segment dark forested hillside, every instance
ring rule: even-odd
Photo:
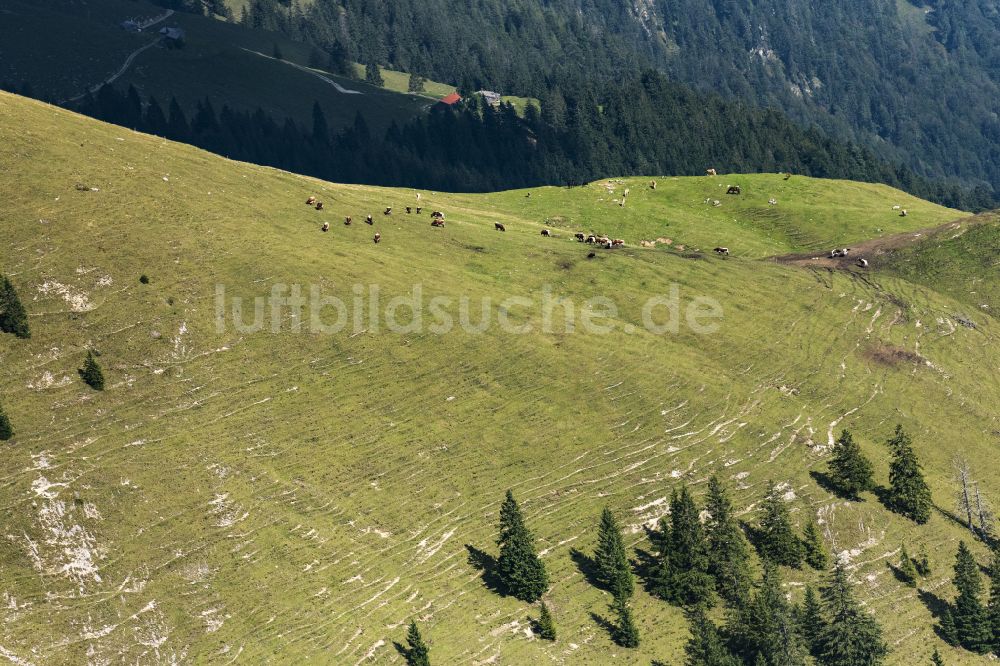
[[[835,0],[819,3],[796,0],[641,0],[627,4],[612,0],[479,0],[388,0],[376,3],[359,0],[252,0],[236,19],[322,43],[324,47],[360,62],[378,62],[471,88],[485,87],[542,97],[564,76],[616,77],[651,65],[703,90],[782,109],[793,118],[866,145],[885,156],[903,160],[918,173],[934,177],[958,177],[1000,186],[1000,9],[990,0],[931,0],[919,5],[903,0]]]
[[[977,210],[994,204],[985,188],[970,189],[926,180],[903,165],[893,165],[860,146],[835,141],[816,130],[801,130],[780,113],[694,91],[686,86],[669,82],[662,73],[652,71],[605,84],[584,84],[551,94],[540,112],[531,104],[521,118],[509,104],[494,108],[473,97],[456,108],[438,108],[403,125],[392,124],[385,133],[374,131],[359,113],[353,126],[341,132],[331,132],[320,104],[315,105],[312,127],[270,117],[261,110],[251,113],[224,107],[217,111],[207,99],[188,114],[173,99],[166,110],[154,99],[143,101],[134,87],[125,92],[106,86],[79,105],[82,112],[111,122],[193,144],[233,158],[265,164],[341,182],[420,187],[449,191],[488,191],[551,184],[579,184],[613,174],[701,174],[708,164],[724,171],[788,171],[805,175],[886,183],[954,208]]]

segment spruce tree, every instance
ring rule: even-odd
[[[958,592],[953,608],[953,618],[959,643],[968,650],[979,653],[985,653],[993,646],[993,633],[986,610],[980,599],[982,585],[978,566],[973,555],[964,542],[960,541],[956,558],[954,584]]]
[[[803,666],[806,662],[806,650],[790,605],[785,597],[778,568],[774,562],[765,559],[763,578],[757,590],[748,603],[734,610],[728,626],[733,641],[745,663],[763,663],[772,666]]]
[[[685,666],[740,666],[741,662],[732,654],[722,639],[716,626],[707,616],[702,606],[697,606],[688,613],[690,625],[691,636],[685,646]]]
[[[931,568],[928,554],[925,545],[921,545],[918,556],[913,562],[917,571],[921,576],[926,577],[931,574]]]
[[[883,662],[890,649],[882,639],[882,630],[873,616],[864,610],[854,598],[843,566],[838,564],[834,570],[830,584],[823,591],[825,616],[829,619],[817,639],[816,653],[819,662],[827,666],[875,666]]]
[[[990,585],[990,596],[987,609],[987,613],[989,618],[993,639],[992,646],[995,653],[1000,657],[1000,546],[993,551],[993,557],[989,571]]]
[[[725,488],[714,474],[709,480],[705,508],[709,515],[705,525],[706,538],[710,555],[709,562],[709,573],[715,578],[715,588],[723,599],[732,604],[739,604],[745,601],[751,587],[751,575],[749,546],[741,528],[734,515],[731,501]]]
[[[635,648],[639,646],[640,640],[638,629],[634,621],[633,615],[627,600],[623,598],[615,598],[612,608],[617,618],[613,639],[620,646],[628,648]]]
[[[380,87],[384,87],[385,82],[378,64],[373,61],[367,64],[365,70],[365,80],[370,84]]]
[[[678,605],[694,605],[711,601],[714,584],[711,576],[708,572],[709,560],[704,532],[699,517],[699,512],[689,491],[685,486],[679,493],[675,489],[672,494],[669,529],[665,521],[661,521],[664,531],[657,568],[653,578],[653,590],[659,597]]]
[[[814,521],[810,521],[806,526],[803,533],[803,543],[805,551],[805,560],[809,566],[818,571],[822,571],[827,568],[829,558],[821,535]]]
[[[898,569],[899,575],[905,584],[911,587],[916,587],[918,572],[913,560],[908,554],[904,544],[901,548],[899,568]]]
[[[825,626],[820,599],[811,586],[806,586],[803,602],[798,614],[798,621],[799,629],[811,653],[817,654],[818,640]]]
[[[425,91],[425,79],[415,73],[411,73],[408,82],[408,92],[413,93],[420,93]]]
[[[0,441],[5,441],[9,440],[13,437],[14,433],[12,426],[8,417],[3,408],[2,404],[0,404]]]
[[[78,370],[79,373],[84,382],[94,390],[103,391],[105,387],[105,381],[103,373],[92,352],[88,350],[86,359],[82,368]]]
[[[0,333],[11,333],[17,337],[27,339],[31,336],[27,315],[13,285],[5,275],[0,282]]]
[[[553,641],[556,639],[556,631],[553,619],[547,605],[543,601],[541,605],[539,618],[537,622],[537,628],[539,636],[543,639]]]
[[[931,658],[932,666],[944,666],[944,661],[940,654],[939,650],[935,647],[934,651]]]
[[[872,464],[863,454],[860,447],[854,440],[850,431],[844,429],[834,446],[833,455],[829,463],[830,477],[837,490],[845,496],[851,499],[859,500],[859,493],[872,490],[875,486],[873,468]]]
[[[609,508],[605,507],[601,516],[598,534],[598,543],[594,556],[598,577],[603,587],[617,597],[631,598],[634,591],[634,580],[628,562],[620,526]]]
[[[771,482],[761,510],[758,548],[762,557],[775,563],[796,568],[800,568],[804,555],[804,546],[792,528],[788,508],[775,484]]]
[[[949,606],[943,610],[941,618],[939,622],[939,631],[942,639],[948,644],[954,647],[960,644],[959,638],[953,615],[952,608]]]
[[[313,120],[312,140],[324,145],[329,143],[330,139],[330,132],[328,123],[324,112],[318,101],[314,101],[312,112]]]
[[[547,573],[535,550],[533,537],[524,522],[523,517],[511,491],[508,490],[500,511],[499,536],[497,542],[499,549],[499,555],[497,563],[497,574],[501,583],[508,594],[523,601],[531,603],[538,600],[546,590],[548,583]]]
[[[929,518],[932,505],[931,493],[923,476],[922,470],[912,446],[912,441],[901,425],[897,425],[894,436],[887,442],[893,456],[889,473],[890,487],[888,497],[888,508],[921,524],[926,523]]]
[[[411,620],[406,637],[407,643],[407,648],[405,656],[407,666],[430,666],[429,653],[429,648],[424,642],[415,622]]]

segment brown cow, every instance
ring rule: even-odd
[[[381,238],[381,234],[378,232],[376,232],[373,238],[374,243],[377,244],[380,242]]]
[[[650,183],[650,189],[652,190],[656,190],[657,184],[658,183],[654,180],[653,179]]]
[[[315,196],[312,196],[308,197],[305,203],[311,206],[315,204],[316,202],[316,198]]]
[[[706,170],[706,175],[711,176],[717,176],[717,172],[715,168],[710,168]]]
[[[614,247],[624,247],[625,243],[626,242],[622,239],[613,239],[611,242],[611,246]]]
[[[506,230],[505,226],[501,223],[497,222],[495,222],[495,229],[498,231],[505,232]]]
[[[433,227],[443,227],[445,226],[445,222],[443,219],[439,218],[434,218],[431,223],[432,228]]]

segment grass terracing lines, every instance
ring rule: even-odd
[[[680,663],[687,628],[681,611],[638,591],[634,607],[643,641],[639,650],[618,649],[590,613],[607,617],[608,596],[588,584],[570,554],[592,551],[598,514],[608,504],[624,519],[632,546],[650,549],[642,527],[664,514],[671,488],[686,481],[700,497],[708,474],[718,473],[732,485],[749,521],[769,478],[783,484],[797,522],[817,516],[831,550],[846,557],[859,593],[885,626],[893,663],[923,663],[937,644],[951,665],[975,660],[946,648],[934,635],[927,599],[952,597],[948,578],[961,528],[938,513],[922,528],[888,512],[872,497],[852,505],[830,495],[811,480],[839,429],[850,427],[886,482],[886,440],[897,422],[912,432],[939,506],[952,507],[951,456],[957,451],[989,470],[999,438],[995,321],[987,309],[970,312],[977,328],[954,325],[954,313],[970,311],[945,286],[877,272],[801,268],[761,259],[850,245],[878,235],[936,226],[965,216],[880,186],[765,175],[659,179],[654,191],[646,179],[485,195],[422,194],[423,215],[405,215],[417,192],[332,184],[227,160],[8,95],[0,95],[1,268],[13,280],[31,316],[31,340],[0,336],[0,399],[18,434],[2,447],[0,561],[0,655],[16,663],[402,663],[393,645],[416,617],[438,664]],[[507,487],[520,499],[552,577],[547,599],[560,630],[555,644],[531,638],[528,619],[538,611],[487,590],[465,546],[493,552],[497,509]],[[282,307],[259,333],[216,327],[217,289],[244,300],[243,320],[251,322],[253,301],[280,285],[316,286],[348,303],[347,328],[323,335]],[[425,299],[451,297],[455,330],[396,332],[353,317],[354,285],[378,285],[382,305],[420,285]],[[682,312],[696,296],[711,297],[724,308],[716,333],[654,333],[642,326],[641,308],[651,296],[669,295],[676,284]],[[564,331],[564,305],[601,296],[613,300],[612,332]],[[922,595],[898,583],[887,566],[904,540],[912,553],[925,545],[934,569]],[[493,299],[493,326],[479,335],[458,325],[458,302],[468,296],[475,324],[484,298]],[[88,349],[98,350],[109,388],[93,393],[75,376]],[[625,250],[594,251],[572,239],[578,230],[626,239]],[[555,299],[553,333],[543,333],[541,298],[548,288]],[[793,598],[814,573],[785,572]],[[495,321],[501,313],[531,333],[504,332]],[[446,212],[446,228],[430,228],[431,210]],[[309,194],[325,202],[323,213],[302,205]],[[996,496],[997,479],[983,474],[983,490]],[[613,202],[627,185],[632,190],[624,208]],[[722,194],[729,183],[744,187],[740,197]],[[672,240],[649,250],[637,244],[658,238]],[[731,248],[729,259],[712,255],[715,244]],[[500,304],[513,295],[536,302]]]

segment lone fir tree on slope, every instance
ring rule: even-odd
[[[407,648],[405,654],[407,666],[430,666],[429,653],[429,648],[423,640],[415,621],[411,621],[407,633]]]
[[[85,383],[95,390],[103,391],[105,387],[105,379],[102,371],[94,356],[93,352],[88,350],[87,356],[83,366],[78,372]]]
[[[859,493],[872,490],[875,485],[872,464],[863,454],[859,445],[855,442],[851,433],[845,428],[834,446],[833,455],[829,463],[830,476],[833,483],[839,492],[847,497],[855,500],[859,499]]]
[[[986,609],[980,598],[982,585],[977,562],[965,543],[961,540],[956,557],[954,584],[958,592],[952,611],[957,639],[962,646],[973,652],[984,653],[992,649],[993,635]]]
[[[889,473],[890,487],[887,505],[890,509],[913,520],[919,524],[927,523],[932,505],[930,490],[923,476],[922,470],[912,446],[912,441],[901,425],[897,425],[894,435],[889,441],[888,445],[893,455]]]
[[[13,437],[14,432],[9,419],[3,408],[2,404],[0,404],[0,441],[5,441],[9,440]]]
[[[901,548],[899,570],[899,575],[904,583],[911,587],[916,587],[918,572],[913,559],[909,555],[906,549],[905,544]]]
[[[507,593],[523,601],[531,603],[538,600],[548,587],[548,578],[544,565],[536,553],[532,535],[525,525],[523,517],[511,491],[508,490],[500,511],[499,536],[497,542],[499,549],[499,555],[497,563],[497,573],[501,583]]]
[[[11,333],[17,337],[26,339],[31,337],[30,329],[26,312],[10,280],[5,275],[0,281],[0,333]]]
[[[538,635],[543,639],[552,641],[556,640],[556,631],[553,618],[547,605],[543,601],[541,605],[539,618],[536,623],[537,627]]]
[[[634,591],[634,580],[628,563],[627,556],[620,527],[612,512],[607,507],[602,511],[598,534],[598,545],[595,551],[594,559],[598,575],[602,585],[616,597],[631,598]]]

